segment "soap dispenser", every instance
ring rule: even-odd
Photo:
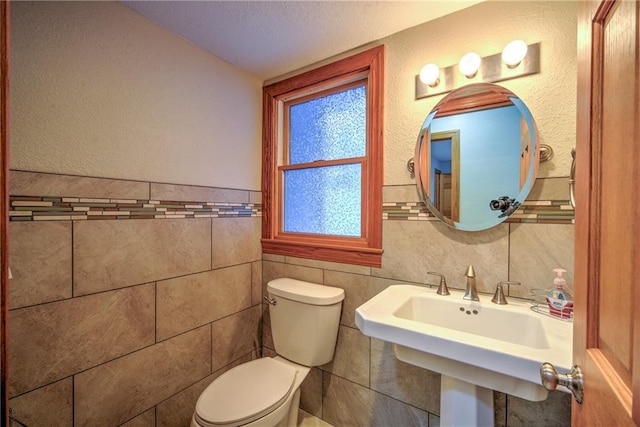
[[[548,291],[546,298],[550,314],[556,317],[567,319],[571,318],[573,307],[573,297],[566,289],[566,281],[562,275],[567,271],[561,268],[557,268],[552,271],[557,275],[554,279],[554,288]]]

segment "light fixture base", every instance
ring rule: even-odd
[[[437,86],[433,87],[423,83],[417,74],[415,78],[415,100],[446,93],[470,83],[476,83],[485,82],[494,83],[528,75],[535,74],[540,72],[540,43],[528,45],[527,54],[520,64],[510,69],[502,60],[502,54],[500,53],[488,56],[482,58],[480,68],[475,76],[471,79],[464,76],[459,70],[457,64],[441,69],[440,76],[440,82]]]

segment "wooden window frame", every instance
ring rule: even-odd
[[[383,120],[384,46],[379,46],[264,87],[263,92],[263,121],[262,178],[263,207],[262,230],[262,249],[266,253],[375,267],[381,267],[382,249],[382,195],[383,173]],[[281,210],[282,184],[279,177],[283,168],[280,162],[283,141],[280,129],[284,129],[283,104],[287,101],[321,93],[346,84],[364,81],[367,87],[367,146],[366,155],[363,159],[362,194],[362,235],[358,237],[331,236],[299,233],[286,233],[281,231]],[[341,160],[323,162],[325,165],[340,164]],[[348,163],[353,164],[359,158],[351,158]],[[297,166],[289,165],[285,167],[288,171]]]

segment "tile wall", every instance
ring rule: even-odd
[[[302,386],[301,408],[335,426],[439,426],[439,411],[440,375],[399,361],[394,356],[391,344],[364,336],[354,325],[354,310],[362,303],[390,285],[409,282],[437,286],[439,278],[428,275],[427,271],[440,271],[446,275],[450,287],[464,289],[464,270],[473,263],[479,276],[477,282],[479,292],[492,293],[499,280],[516,280],[523,284],[511,290],[512,297],[528,297],[530,289],[549,287],[554,277],[550,269],[560,266],[568,270],[568,284],[573,282],[573,212],[564,208],[560,215],[539,215],[534,218],[515,218],[510,222],[482,232],[458,232],[436,221],[420,221],[407,215],[399,220],[387,218],[383,223],[383,253],[382,268],[372,268],[263,254],[263,283],[284,276],[343,288],[346,294],[335,356],[329,364],[313,369]],[[554,391],[544,402],[532,402],[495,392],[495,418],[497,426],[570,426],[570,394]],[[568,206],[568,178],[538,179],[527,201],[527,205]],[[418,202],[414,185],[384,187],[384,205],[415,206]],[[263,337],[264,355],[274,355],[268,312],[265,305]]]
[[[188,426],[197,397],[212,380],[230,367],[262,355],[274,355],[268,310],[260,301],[267,281],[277,277],[290,277],[343,288],[346,292],[336,353],[332,362],[312,370],[302,387],[301,408],[335,426],[439,425],[439,375],[398,361],[388,343],[363,336],[354,324],[354,309],[389,285],[408,282],[436,286],[438,278],[426,273],[435,269],[446,274],[450,288],[464,288],[463,272],[469,263],[477,267],[479,291],[490,293],[499,280],[519,280],[523,285],[512,290],[512,297],[527,297],[530,289],[549,286],[552,267],[565,266],[571,284],[573,260],[573,230],[571,212],[556,217],[506,223],[487,231],[472,233],[454,231],[436,221],[391,217],[383,221],[384,251],[382,269],[260,254],[260,196],[257,192],[11,171],[10,262],[14,278],[10,283],[10,327],[11,405],[13,416],[31,426],[134,426]],[[545,402],[534,403],[496,392],[496,426],[570,425],[570,395],[554,391]],[[531,205],[565,206],[567,198],[567,178],[539,179],[528,200]],[[408,206],[418,203],[413,185],[385,186],[384,203]]]
[[[261,303],[260,196],[259,192],[11,171],[10,263],[11,267],[9,329],[10,401],[13,417],[30,426],[188,426],[197,397],[213,379],[232,366],[261,355]]]

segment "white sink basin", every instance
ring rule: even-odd
[[[452,290],[449,296],[436,295],[435,289],[409,285],[395,285],[386,289],[356,309],[356,325],[365,335],[393,343],[396,356],[401,360],[477,386],[502,392],[533,401],[545,400],[548,393],[541,384],[539,370],[541,363],[550,362],[559,370],[569,370],[572,365],[572,323],[549,317],[531,310],[528,302],[510,298],[508,305],[499,305],[492,303],[488,295],[480,295],[480,302],[463,300],[463,292]]]

